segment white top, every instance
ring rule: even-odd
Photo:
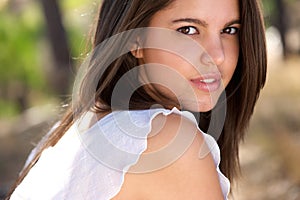
[[[140,156],[147,149],[147,136],[151,129],[151,123],[154,117],[160,114],[168,115],[172,113],[182,115],[197,124],[196,120],[192,113],[174,108],[172,110],[162,109],[156,109],[136,111],[115,111],[107,115],[88,129],[92,114],[90,113],[76,122],[65,134],[54,147],[50,147],[44,150],[38,161],[33,167],[22,182],[11,196],[12,200],[19,199],[26,200],[69,199],[73,200],[80,199],[92,200],[97,199],[105,200],[113,198],[120,190],[124,180],[124,176],[128,169],[137,162]],[[219,171],[220,155],[220,150],[215,140],[209,135],[203,133],[205,139],[215,163],[224,197],[226,200],[228,195],[230,186],[229,180]]]

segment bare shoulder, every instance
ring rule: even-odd
[[[199,132],[196,125],[188,119],[180,115],[175,114],[171,114],[167,116],[160,114],[153,119],[152,124],[152,129],[148,139],[148,143],[147,150],[141,156],[138,162],[129,171],[125,176],[125,180],[118,197],[129,195],[133,199],[170,199],[174,200],[179,199],[223,199],[220,185],[215,165],[210,154],[199,160],[199,151],[204,143],[203,135]]]

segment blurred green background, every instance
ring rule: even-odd
[[[89,36],[93,29],[93,24],[100,2],[93,0],[66,0],[56,1],[42,0],[38,1],[28,0],[0,0],[0,200],[4,196],[10,186],[18,175],[30,151],[58,118],[71,94],[73,79],[79,66],[89,49],[90,40]],[[266,22],[269,62],[267,83],[255,110],[254,116],[244,143],[242,144],[240,153],[242,170],[242,176],[233,186],[233,194],[232,199],[247,200],[257,199],[272,200],[300,200],[300,77],[300,0],[263,0],[263,9]]]

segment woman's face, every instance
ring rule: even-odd
[[[151,84],[144,88],[151,94],[160,93],[171,99],[179,101],[181,108],[193,111],[203,112],[211,110],[215,105],[221,93],[231,80],[237,64],[239,53],[239,46],[238,31],[240,27],[240,20],[238,0],[175,0],[170,6],[156,13],[152,18],[148,27],[157,27],[172,30],[177,34],[157,34],[153,33],[148,35],[146,41],[148,47],[153,43],[158,43],[167,48],[149,48],[140,49],[136,55],[139,59],[139,64],[145,64],[148,66],[140,70],[140,81]],[[188,45],[186,37],[181,37],[185,35],[192,39],[199,46],[198,50]]]

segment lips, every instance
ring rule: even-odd
[[[194,78],[190,80],[192,84],[198,88],[199,89],[205,92],[213,92],[219,89],[219,88],[221,84],[221,78],[220,74],[214,73],[216,74],[207,74],[200,77]]]

